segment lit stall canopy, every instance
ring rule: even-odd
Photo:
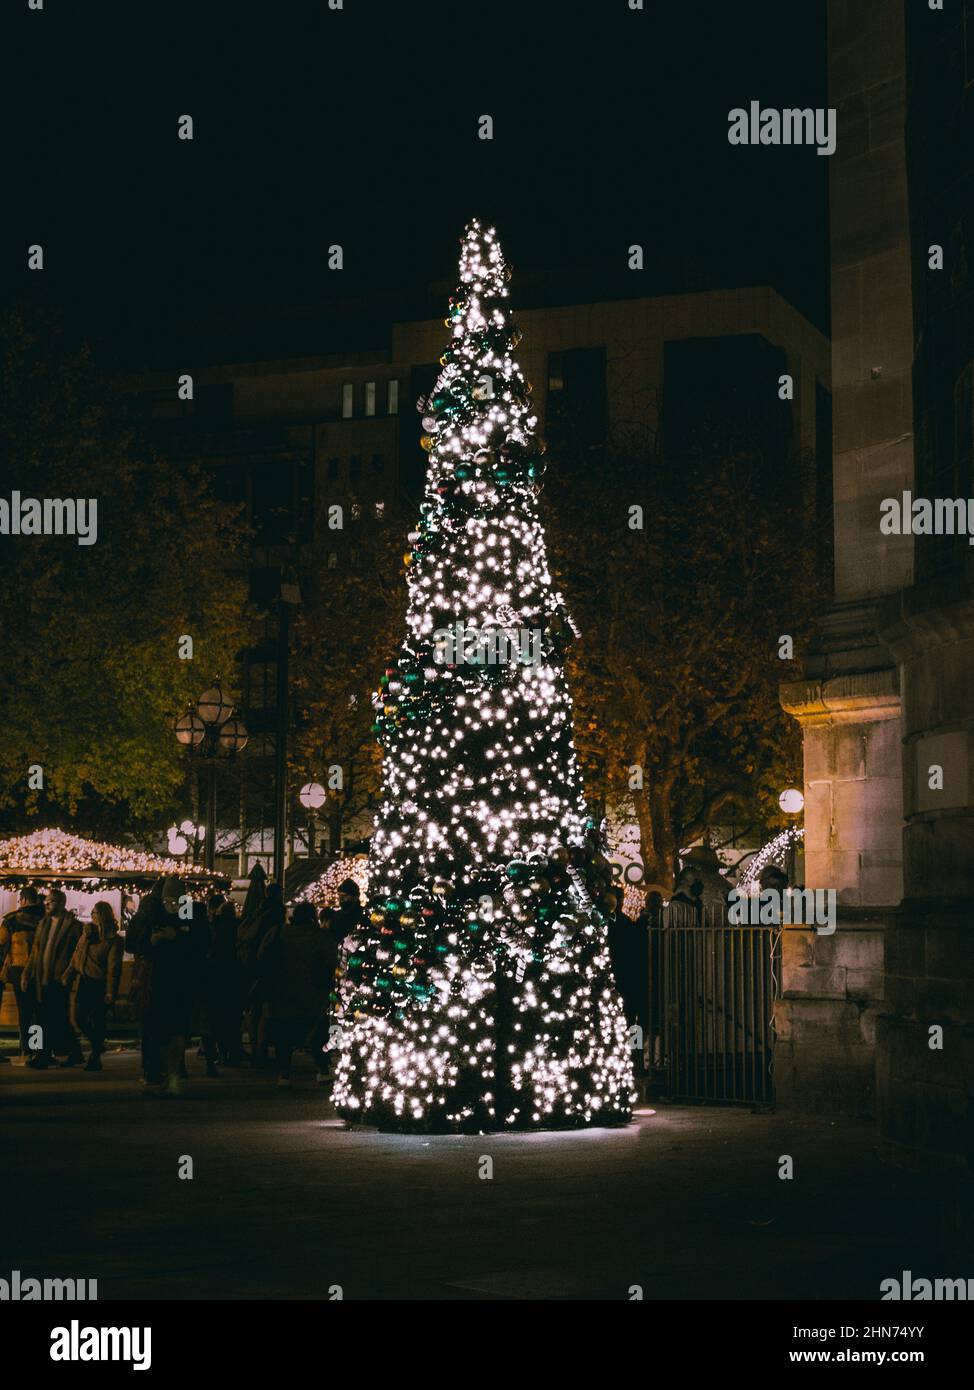
[[[23,836],[0,841],[0,912],[5,913],[18,906],[20,888],[31,884],[42,894],[51,887],[60,887],[66,894],[68,908],[82,919],[88,919],[93,904],[103,898],[111,903],[120,922],[133,910],[141,896],[160,878],[178,878],[186,891],[196,897],[227,886],[229,880],[224,876],[146,851],[89,840],[55,829],[42,829]]]
[[[310,902],[319,910],[324,907],[337,908],[340,904],[338,893],[339,884],[348,878],[358,883],[363,902],[368,896],[368,863],[367,856],[363,855],[343,855],[336,859],[321,875],[301,889],[294,897],[293,902]]]

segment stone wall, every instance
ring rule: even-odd
[[[881,1150],[892,1162],[941,1175],[950,1183],[968,1184],[974,1172],[974,576],[919,585],[887,601],[881,611],[884,635],[900,664],[904,697],[905,899],[902,912],[887,944],[888,1004],[878,1028],[877,1081]],[[944,768],[943,788],[930,786],[934,765]],[[974,1209],[974,1196],[969,1187],[957,1210]],[[942,1029],[942,1046],[931,1046],[931,1029]]]
[[[907,910],[888,940],[888,1011],[880,1018],[877,1074],[881,1146],[885,1156],[909,1168],[968,1177],[974,1169],[974,925],[969,916],[926,909],[918,913]],[[930,1031],[937,1026],[942,1030],[942,1040]]]
[[[840,913],[835,933],[826,935],[804,928],[787,928],[783,931],[781,996],[776,1007],[775,1092],[778,1103],[807,1111],[871,1117],[876,1111],[875,1056],[877,1021],[885,1005],[885,938],[892,913],[849,909]]]

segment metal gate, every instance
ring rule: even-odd
[[[748,1103],[773,1102],[774,1005],[780,981],[781,927],[728,924],[723,904],[702,911],[686,903],[668,905],[650,926],[650,953],[650,1060],[671,1098]]]

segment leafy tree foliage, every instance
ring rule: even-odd
[[[801,731],[778,705],[778,685],[794,676],[817,600],[814,547],[807,506],[807,466],[767,455],[755,441],[761,431],[728,430],[704,423],[688,456],[670,460],[648,444],[604,448],[550,469],[546,488],[554,559],[569,606],[583,636],[572,648],[568,672],[575,701],[576,741],[591,797],[609,806],[630,804],[639,827],[646,889],[670,892],[681,848],[727,822],[732,806],[738,825],[782,825],[777,799],[782,787],[801,782]],[[793,637],[795,662],[780,659],[779,637]]]
[[[393,508],[380,517],[351,498],[343,507],[343,529],[322,532],[337,564],[319,566],[296,622],[292,662],[293,684],[300,713],[290,761],[294,787],[312,778],[325,786],[329,797],[320,815],[327,822],[333,848],[345,836],[371,834],[371,814],[377,804],[381,773],[381,749],[371,728],[374,720],[372,697],[384,668],[394,656],[400,639],[406,603],[402,556],[407,546],[408,523],[401,508]],[[340,778],[329,769],[340,769]]]
[[[173,737],[173,720],[217,676],[232,687],[237,656],[246,641],[246,587],[241,561],[243,536],[236,513],[212,497],[201,469],[162,458],[139,440],[124,405],[95,368],[89,353],[66,348],[53,323],[9,312],[3,316],[0,440],[9,500],[14,489],[25,498],[89,498],[97,500],[97,543],[80,546],[73,536],[0,536],[3,674],[0,684],[0,805],[52,816],[73,812],[84,798],[116,805],[134,819],[169,810],[186,773],[185,757]],[[43,769],[43,790],[29,790],[26,777],[32,764]],[[179,659],[179,641],[192,637],[193,660]]]

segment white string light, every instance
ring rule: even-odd
[[[377,731],[385,746],[382,789],[368,864],[369,924],[347,943],[347,970],[340,990],[344,1042],[333,1095],[341,1115],[402,1128],[495,1128],[619,1122],[629,1118],[633,1077],[622,1005],[612,982],[604,923],[581,870],[591,846],[560,644],[573,628],[550,574],[537,497],[543,464],[529,388],[511,352],[518,339],[506,312],[509,276],[495,232],[473,220],[463,238],[458,295],[448,320],[453,332],[436,385],[421,408],[429,463],[421,524],[406,558],[409,595],[404,646],[373,700]],[[442,663],[434,635],[461,626],[479,631],[514,622],[542,633],[542,659],[484,666]]]

